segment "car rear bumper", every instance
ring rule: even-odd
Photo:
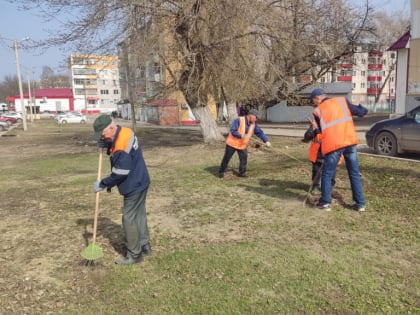
[[[371,134],[366,133],[365,139],[366,137],[366,143],[368,147],[373,147],[374,145],[374,136],[375,135]]]

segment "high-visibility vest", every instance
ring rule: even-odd
[[[321,149],[324,156],[329,153],[348,146],[357,144],[358,140],[351,113],[347,105],[347,100],[343,97],[338,97],[336,98],[326,99],[314,109],[313,114],[319,118],[320,125],[322,132],[322,144]]]
[[[118,136],[114,145],[110,150],[110,154],[120,150],[124,151],[128,154],[133,147],[137,150],[138,145],[137,138],[131,129],[126,127],[121,127]]]
[[[239,150],[243,150],[247,148],[248,143],[250,139],[253,134],[255,124],[251,124],[248,130],[248,132],[245,137],[246,124],[246,120],[245,116],[243,117],[239,117],[239,121],[240,121],[237,131],[242,137],[243,138],[238,138],[233,136],[231,132],[229,134],[226,141],[226,144],[234,148]]]
[[[309,152],[309,160],[314,163],[317,161],[318,153],[319,150],[321,145],[321,134],[317,134],[312,140],[310,143]]]

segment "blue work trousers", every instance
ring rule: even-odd
[[[332,180],[335,175],[337,166],[341,155],[343,155],[345,162],[351,186],[353,202],[358,207],[365,207],[365,202],[359,168],[357,149],[357,145],[352,145],[326,154],[324,158],[324,165],[322,170],[321,185],[321,196],[319,200],[319,205],[331,204],[332,196],[331,198],[332,188]]]

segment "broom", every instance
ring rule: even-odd
[[[104,256],[102,249],[100,248],[98,244],[96,244],[96,234],[98,217],[99,207],[99,196],[100,192],[96,192],[95,212],[94,217],[93,234],[93,238],[92,243],[87,246],[81,253],[81,256],[85,259],[91,261],[98,259]],[[98,169],[98,173],[97,180],[99,181],[101,177],[102,161],[102,148],[100,148],[99,157]]]

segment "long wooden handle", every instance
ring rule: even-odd
[[[99,196],[100,192],[96,192],[95,211],[94,219],[93,232],[93,243],[97,242],[96,241],[96,234],[98,217],[99,209]],[[102,161],[102,148],[100,148],[99,159],[98,166],[98,170],[97,181],[100,181],[101,177]]]

